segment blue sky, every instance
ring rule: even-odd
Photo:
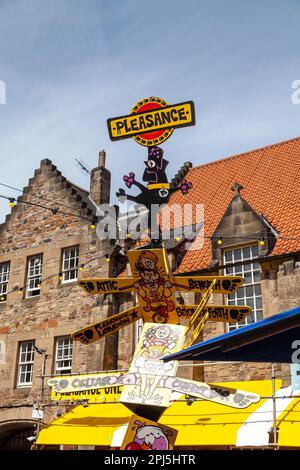
[[[142,174],[146,150],[130,139],[114,143],[109,140],[106,124],[106,118],[128,113],[133,105],[141,98],[152,95],[161,97],[171,103],[192,99],[195,103],[197,126],[178,130],[162,146],[170,163],[168,170],[170,179],[185,160],[190,160],[196,165],[300,135],[300,106],[291,103],[292,82],[300,78],[300,0],[270,0],[243,2],[236,0],[116,0],[0,0],[0,79],[7,84],[7,105],[0,105],[0,182],[23,188],[43,158],[50,158],[66,177],[84,187],[88,187],[89,179],[76,167],[75,158],[82,158],[91,168],[97,165],[98,151],[103,148],[107,151],[107,166],[112,172],[112,186],[114,193],[122,184],[122,175],[133,169],[138,175]],[[7,202],[0,199],[0,223],[8,211]],[[13,191],[0,187],[0,194],[15,195]]]

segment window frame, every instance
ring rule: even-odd
[[[74,245],[72,246],[63,248],[62,250],[61,265],[61,274],[62,278],[61,280],[61,284],[66,284],[70,283],[75,282],[78,280],[79,260],[79,245]],[[65,273],[72,273],[70,272],[75,271],[75,277],[71,279],[66,279]],[[66,253],[69,252],[71,253],[72,250],[76,250],[75,252],[75,256],[67,258],[65,256]],[[70,264],[71,260],[75,260],[75,267],[70,267]],[[64,267],[66,261],[68,263],[68,267],[66,270]]]
[[[245,278],[245,274],[250,274],[251,282],[246,283],[246,278],[244,284],[235,292],[225,296],[225,305],[249,305],[252,309],[252,314],[246,317],[244,322],[240,323],[227,323],[227,331],[233,331],[247,325],[255,323],[263,318],[263,299],[261,289],[261,267],[255,269],[255,264],[259,254],[259,249],[258,245],[254,243],[250,243],[250,244],[231,247],[226,247],[222,254],[224,267],[224,275],[233,275],[237,276],[239,275]],[[241,259],[237,261],[234,257],[235,250],[241,250]],[[242,251],[249,248],[250,257],[244,257]],[[238,263],[240,260],[243,264],[226,268],[226,264],[231,264]],[[252,287],[252,295],[247,296],[246,287]],[[226,253],[232,252],[231,261],[226,261]],[[259,294],[256,294],[256,286],[259,286]],[[256,252],[255,256],[251,254],[254,247]],[[246,265],[250,265],[250,269],[243,269]],[[260,276],[258,280],[254,279],[256,275]],[[253,306],[249,304],[251,298],[253,302]],[[253,318],[253,321],[249,322],[249,318]],[[244,295],[240,295],[242,289]],[[257,305],[259,300],[260,299],[260,305]],[[237,269],[242,272],[236,272]],[[232,303],[229,301],[235,301]],[[257,315],[259,312],[259,318]]]
[[[6,302],[7,300],[8,285],[9,281],[10,273],[10,261],[5,261],[7,262],[1,262],[0,264],[0,304]],[[6,272],[2,272],[2,269],[6,266],[7,266],[7,268]],[[3,279],[6,275],[6,279],[4,281]],[[1,300],[3,298],[4,296],[4,300]]]
[[[41,252],[40,254],[32,255],[28,257],[27,262],[26,284],[25,293],[25,298],[32,298],[40,296],[41,288],[42,287],[37,287],[38,284],[41,284],[42,280],[43,264],[43,255]],[[40,260],[39,267],[39,271],[38,273],[30,274],[31,269],[35,270],[35,265],[31,266],[31,261],[39,258]],[[35,287],[31,289],[30,284],[31,280],[34,280],[34,283]],[[38,292],[35,294],[29,295],[33,292]]]
[[[27,341],[23,341],[19,342],[18,358],[17,369],[17,388],[27,388],[32,387],[33,381],[34,364],[35,354],[35,350],[34,348],[35,344],[35,340],[25,340]],[[23,374],[27,375],[28,373],[31,374],[31,381],[29,382],[21,382],[21,375]],[[31,354],[31,360],[22,360],[22,354],[28,355],[27,354]],[[23,351],[22,347],[29,344],[33,345],[32,346],[31,351],[28,352],[28,348],[27,347],[25,351]],[[26,366],[28,365],[32,366],[30,371],[27,370],[23,371],[21,370],[22,366]]]
[[[71,335],[62,335],[64,336],[59,336],[55,338],[55,343],[54,366],[54,375],[67,375],[72,373],[73,357],[73,341]],[[70,361],[70,366],[58,366],[58,362],[63,362],[66,361]],[[58,357],[58,353],[62,349],[63,353],[62,357]],[[64,342],[67,338],[69,340],[69,344],[66,346]],[[68,353],[65,357],[64,352],[67,348]],[[63,342],[61,348],[59,345],[60,340]]]

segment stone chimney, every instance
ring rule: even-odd
[[[90,190],[90,196],[97,205],[105,203],[109,203],[110,199],[110,192],[111,174],[109,170],[105,168],[106,153],[105,150],[100,150],[99,155],[98,166],[91,171]]]

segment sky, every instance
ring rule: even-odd
[[[49,158],[68,179],[85,188],[89,188],[89,177],[78,168],[74,158],[82,159],[91,168],[97,166],[99,150],[106,149],[107,167],[112,171],[112,192],[123,186],[122,176],[132,170],[141,178],[147,150],[132,139],[110,142],[106,122],[108,118],[129,113],[134,104],[144,97],[157,96],[172,104],[188,100],[194,100],[196,112],[196,126],[176,130],[162,146],[169,161],[168,173],[170,180],[184,161],[190,160],[194,166],[295,137],[300,136],[300,105],[292,102],[292,83],[300,78],[300,0],[254,0],[247,2],[231,0],[76,0],[0,0],[0,82],[6,86],[6,104],[0,104],[0,182],[23,189],[43,158]],[[9,210],[7,200],[0,199],[0,224]],[[0,185],[0,194],[15,196],[19,194]]]

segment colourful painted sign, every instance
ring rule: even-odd
[[[133,137],[135,141],[144,146],[152,147],[160,144],[170,137],[173,132],[174,128],[185,127],[195,125],[195,116],[194,103],[189,101],[173,105],[169,105],[165,100],[157,97],[149,97],[141,100],[133,107],[130,114],[108,119],[107,123],[110,137],[112,141]]]
[[[137,451],[135,450],[154,451],[162,451],[173,450],[178,431],[165,425],[144,418],[137,415],[133,415],[130,421],[122,444],[120,450],[130,450]]]
[[[195,292],[226,293],[232,293],[243,284],[244,280],[241,276],[206,276],[176,277],[172,276],[171,269],[165,249],[153,249],[149,250],[129,250],[128,256],[133,277],[129,278],[83,279],[78,282],[88,293],[95,294],[120,293],[124,292],[135,291],[138,298],[139,309],[134,310],[135,319],[142,317],[145,322],[179,324],[179,319],[175,296],[175,292],[181,290]],[[88,344],[102,337],[105,328],[105,335],[109,333],[107,321],[112,325],[116,316],[111,316],[107,320],[83,329],[73,334],[73,339]],[[117,315],[125,315],[129,324],[132,314],[130,310],[127,315],[126,311]],[[90,328],[89,337],[84,333]],[[127,325],[118,323],[120,328]],[[112,329],[111,332],[118,331]]]

